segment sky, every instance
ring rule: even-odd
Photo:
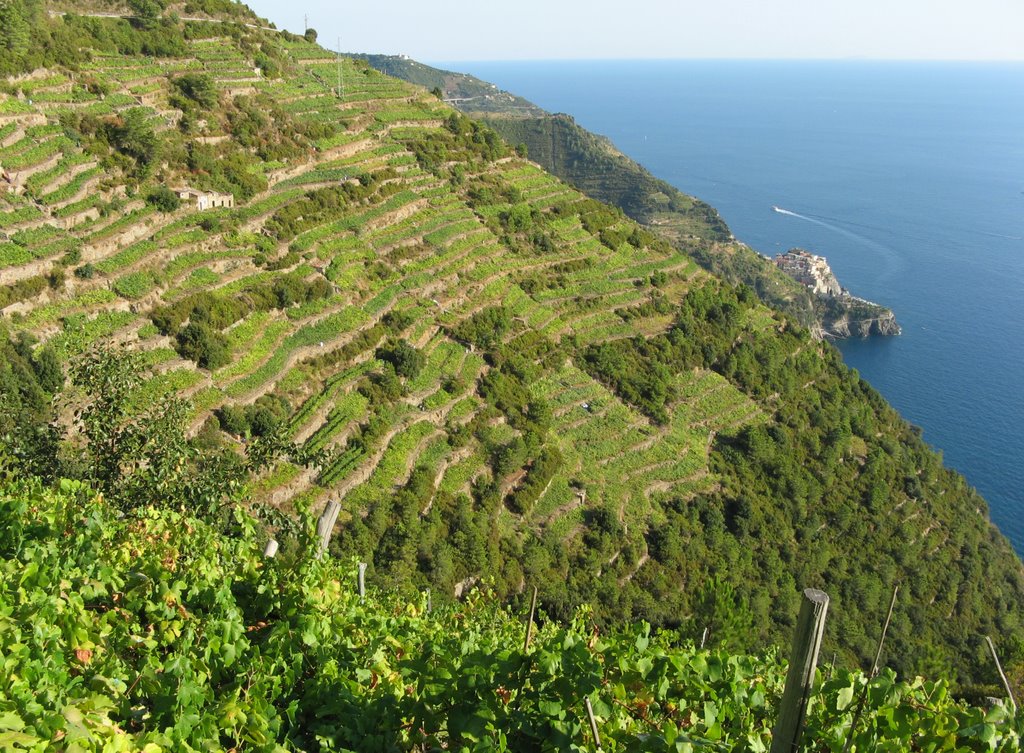
[[[322,45],[335,50],[339,36],[343,52],[405,54],[422,61],[683,58],[996,60],[1024,60],[1024,0],[670,0],[517,0],[499,3],[492,0],[392,0],[387,3],[326,0],[245,0],[259,14],[285,29],[302,33],[306,16]]]

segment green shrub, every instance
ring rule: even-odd
[[[291,407],[285,399],[277,395],[262,395],[253,404],[244,406],[232,405],[224,405],[215,411],[220,427],[232,434],[240,436],[268,437],[274,434],[278,428],[285,424],[291,412]]]
[[[219,421],[221,428],[226,432],[240,436],[246,436],[249,432],[249,423],[244,406],[226,405],[218,409],[215,413]]]
[[[199,108],[210,110],[218,104],[218,93],[216,85],[213,79],[209,74],[193,73],[188,73],[179,77],[172,82],[177,94],[172,96],[172,103],[183,110]]]
[[[383,346],[377,349],[375,355],[378,359],[392,365],[397,375],[409,379],[416,378],[423,366],[426,359],[421,352],[404,340],[397,340],[391,339]]]
[[[227,338],[204,322],[190,322],[177,335],[177,350],[184,357],[193,360],[201,367],[213,370],[225,365],[230,362],[230,352]]]
[[[181,204],[180,199],[176,193],[165,186],[159,186],[150,189],[145,198],[147,203],[154,206],[162,212],[169,213],[177,210]]]

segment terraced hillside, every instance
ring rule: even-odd
[[[14,190],[4,195],[2,278],[4,285],[46,288],[3,310],[14,329],[51,342],[61,357],[72,357],[107,336],[143,349],[157,372],[151,389],[178,389],[194,400],[196,428],[224,406],[249,405],[270,394],[288,401],[290,436],[331,456],[321,470],[277,467],[257,482],[255,494],[285,508],[342,496],[353,516],[407,482],[413,471],[428,471],[438,490],[469,493],[472,481],[493,480],[507,496],[523,485],[524,469],[496,475],[487,462],[494,449],[522,434],[480,394],[479,382],[495,369],[472,343],[459,340],[458,325],[484,313],[500,318],[500,348],[535,365],[566,336],[578,347],[635,334],[664,331],[671,320],[670,305],[626,319],[621,313],[641,310],[654,295],[671,303],[705,280],[692,263],[491,140],[476,144],[477,131],[431,96],[347,59],[343,63],[343,95],[331,91],[338,64],[320,48],[296,40],[283,45],[300,72],[284,81],[264,80],[227,37],[191,39],[187,57],[155,60],[100,55],[84,68],[109,94],[93,96],[56,71],[18,82],[25,97],[2,100],[4,143],[0,161]],[[712,431],[757,419],[759,411],[720,376],[707,370],[679,377],[690,398],[676,406],[670,424],[656,428],[567,360],[539,367],[545,376],[530,387],[529,399],[550,404],[552,432],[563,438],[565,472],[520,516],[504,510],[504,525],[556,530],[578,538],[583,509],[610,509],[621,522],[634,521],[638,549],[649,495],[679,485],[691,491],[709,489],[706,448]],[[68,137],[59,120],[69,111],[101,115],[140,111],[161,133],[181,118],[170,103],[175,77],[196,72],[211,76],[222,99],[269,95],[291,118],[342,124],[299,161],[263,165],[267,186],[243,206],[199,212],[188,206],[164,213],[103,172],[96,159]],[[306,291],[319,282],[315,298],[250,311],[223,329],[229,355],[224,363],[208,370],[180,355],[162,314],[194,306],[198,299],[238,300],[284,275]],[[422,355],[423,365],[393,399],[375,400],[368,385],[384,365],[378,348],[398,337]],[[467,147],[458,188],[416,152],[435,138]],[[281,226],[298,212],[308,215],[316,198],[343,196],[351,185],[366,189],[362,197]],[[520,214],[544,232],[542,242],[514,231]],[[646,486],[631,490],[625,471],[647,476]],[[231,139],[211,124],[198,139]],[[379,436],[356,443],[371,425]],[[450,440],[472,428],[461,447]],[[612,249],[608,235],[624,236]]]
[[[731,232],[715,208],[655,177],[648,170],[619,151],[609,139],[587,130],[565,113],[550,113],[528,101],[470,75],[431,67],[402,55],[368,55],[367,60],[380,71],[442,93],[444,101],[495,129],[509,142],[527,150],[531,159],[589,196],[620,208],[630,217],[688,253],[707,271],[733,284],[744,284],[754,289],[764,303],[814,331],[818,337],[846,337],[863,323],[865,333],[871,329],[871,322],[882,316],[892,316],[889,310],[874,304],[866,309],[849,301],[836,302],[814,296],[807,288],[778,269],[771,259],[743,244],[734,242]],[[858,322],[852,330],[844,323],[848,321]],[[698,237],[707,243],[694,243]]]
[[[434,96],[347,58],[339,60],[304,39],[244,24],[163,19],[165,54],[145,56],[119,51],[117,37],[135,28],[121,18],[50,19],[91,35],[96,47],[88,59],[11,79],[0,99],[0,278],[4,326],[67,362],[108,340],[141,352],[152,371],[141,398],[150,401],[168,391],[190,398],[190,432],[242,451],[260,436],[294,443],[303,450],[264,468],[249,484],[250,500],[285,511],[341,500],[333,551],[367,558],[378,583],[431,585],[440,594],[458,594],[482,577],[510,596],[537,582],[549,612],[565,616],[582,600],[597,603],[602,620],[642,617],[753,645],[787,631],[799,586],[826,586],[845,616],[831,623],[849,661],[857,660],[892,583],[917,573],[913,599],[893,625],[902,667],[947,662],[975,675],[972,637],[997,625],[1008,634],[1019,628],[1020,563],[985,518],[984,505],[836,355],[739,290],[723,285],[676,248],[516,155],[494,132],[456,113]],[[228,206],[200,209],[178,195],[185,188]]]

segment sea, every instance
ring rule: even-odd
[[[658,177],[716,207],[738,239],[769,256],[797,246],[827,257],[840,282],[856,295],[891,307],[904,331],[900,337],[844,341],[839,346],[847,363],[879,390],[988,501],[993,521],[1024,555],[1024,63],[990,63],[826,61],[650,61],[448,62],[434,65],[475,75],[551,111],[571,114],[583,127],[605,136]]]

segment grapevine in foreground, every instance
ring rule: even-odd
[[[524,652],[525,625],[484,593],[427,611],[425,602],[370,591],[363,604],[355,593],[352,564],[304,555],[301,546],[270,561],[261,557],[266,534],[240,509],[220,528],[180,513],[147,509],[125,516],[78,482],[65,482],[55,492],[28,480],[0,486],[0,748],[13,751],[308,750],[594,750],[584,699],[591,701],[605,751],[768,750],[785,668],[776,656],[740,656],[681,645],[668,633],[654,635],[643,625],[610,636],[598,633],[584,608],[570,626],[544,623]],[[852,751],[1018,751],[1020,722],[1001,706],[984,711],[953,702],[943,682],[902,682],[887,672],[870,682]],[[804,740],[809,750],[842,751],[866,677],[840,669],[822,683],[811,708]]]

